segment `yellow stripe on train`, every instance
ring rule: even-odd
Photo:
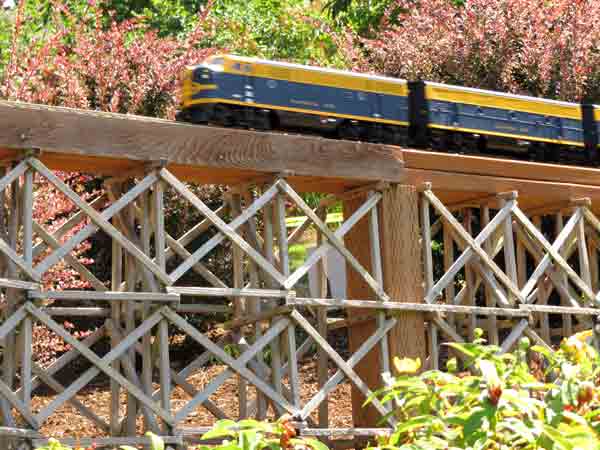
[[[428,100],[436,100],[456,103],[460,103],[484,107],[491,107],[506,110],[516,111],[577,120],[581,120],[581,109],[579,104],[568,104],[560,102],[553,102],[515,96],[504,95],[492,92],[487,92],[479,90],[472,90],[465,88],[448,87],[436,84],[426,83],[425,91]],[[596,117],[600,119],[600,111],[596,110]]]
[[[373,76],[333,70],[302,67],[298,65],[277,64],[266,61],[229,55],[221,56],[224,60],[223,71],[227,73],[286,81],[345,89],[401,96],[408,96],[408,88],[405,80],[386,80]]]

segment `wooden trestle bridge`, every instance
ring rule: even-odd
[[[468,340],[477,326],[506,352],[524,335],[543,346],[592,325],[598,315],[600,227],[600,170],[420,151],[312,137],[188,125],[153,119],[0,101],[0,287],[2,291],[0,410],[2,448],[26,448],[46,442],[39,429],[68,402],[106,434],[77,441],[106,447],[147,442],[135,423],[142,416],[144,429],[162,435],[173,449],[198,439],[205,429],[181,426],[197,408],[205,408],[218,419],[227,416],[210,398],[233,375],[239,386],[239,417],[290,414],[303,434],[341,439],[333,445],[352,444],[352,439],[377,433],[394,423],[376,423],[387,407],[375,401],[369,409],[360,408],[365,395],[383,383],[392,355],[421,357],[427,367],[438,367],[442,342]],[[50,233],[32,215],[37,182],[49,182],[79,208],[60,228]],[[72,255],[77,246],[99,231],[112,238],[112,279],[103,281]],[[164,225],[164,195],[167,190],[203,215],[203,220],[180,236],[169,236]],[[354,428],[336,429],[329,425],[327,397],[343,380],[353,385]],[[56,175],[56,171],[76,171],[104,177],[106,200],[87,203]],[[72,349],[45,368],[38,365],[31,343],[34,324],[63,339]],[[95,290],[59,291],[42,289],[41,280],[56,264],[66,264],[78,272]],[[347,264],[347,298],[328,298],[323,258],[333,248]],[[110,380],[110,415],[103,417],[77,400],[76,395],[100,374]],[[181,316],[214,312],[232,312],[231,333],[217,340]],[[170,366],[170,335],[175,333],[196,341],[205,351],[180,371]],[[233,286],[226,285],[202,261],[225,240],[232,243]],[[299,363],[309,351],[316,351],[319,390],[308,400],[300,398]],[[222,208],[213,212],[185,183],[228,185]],[[80,341],[62,324],[65,316],[102,317],[102,328]],[[291,270],[288,248],[311,229],[319,245],[296,270]],[[187,379],[215,357],[227,367],[198,391]],[[296,286],[314,266],[319,269],[319,299],[298,296]],[[332,325],[347,329],[351,357],[344,358],[325,339]],[[342,201],[344,221],[334,232],[324,223],[325,206]],[[90,367],[66,386],[59,381],[59,374],[81,359]],[[307,220],[288,234],[285,219],[292,209],[303,212]],[[325,194],[319,208],[312,210],[299,195],[302,191]],[[182,286],[182,277],[192,271],[206,279],[202,286]],[[43,387],[56,395],[36,409],[31,403]],[[181,387],[190,397],[182,406],[171,401],[174,387]],[[188,247],[209,228],[216,231],[204,244]],[[238,344],[242,355],[233,357],[223,349],[227,343]],[[93,344],[107,337],[110,348],[100,353]],[[443,244],[443,255],[432,252],[432,240]],[[62,239],[70,228],[85,223],[69,239]],[[84,299],[87,306],[63,306]],[[262,356],[268,347],[272,358],[267,362]],[[327,363],[337,367],[333,375],[328,374]]]

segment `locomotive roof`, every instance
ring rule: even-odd
[[[241,56],[229,54],[215,55],[207,59],[208,63],[217,58],[226,58],[251,63],[268,65],[321,72],[336,74],[365,79],[372,79],[401,84],[408,83],[405,79],[384,76],[375,74],[354,72],[351,71],[320,67],[308,65],[269,60],[258,58]],[[499,97],[526,100],[566,107],[580,107],[576,103],[529,96],[476,88],[425,81],[427,85],[457,91],[484,94]],[[600,105],[594,105],[595,109],[600,111]]]

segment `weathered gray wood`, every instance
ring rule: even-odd
[[[323,388],[329,377],[329,366],[327,353],[321,348],[317,346],[317,373],[319,386],[319,390]],[[326,298],[328,294],[328,283],[326,262],[326,258],[320,258],[317,264],[318,280],[318,286],[317,295],[322,298]],[[329,428],[329,400],[326,395],[320,404],[318,411],[318,425],[323,428]],[[317,308],[317,329],[323,338],[328,339],[327,307]],[[321,230],[317,230],[317,246],[321,246],[327,241]],[[327,208],[315,211],[322,221],[326,221]]]
[[[103,292],[89,291],[67,290],[69,291],[30,291],[27,295],[32,299],[73,300],[78,301],[84,299],[89,300],[112,301],[135,301],[162,302],[177,303],[180,299],[180,294],[173,292],[166,293],[150,292],[130,292],[108,291]]]
[[[151,445],[151,438],[144,436],[140,436],[138,437],[132,436],[130,437],[99,437],[91,438],[87,437],[69,438],[64,438],[60,440],[62,445],[89,447],[96,446],[96,448],[108,447],[113,448],[116,446],[127,445],[133,445],[137,446],[142,445]],[[176,445],[183,445],[183,440],[181,436],[169,436],[159,435],[165,444]],[[36,439],[32,442],[36,447],[39,446],[48,445],[48,439]]]
[[[50,316],[59,316],[82,317],[110,317],[111,312],[111,308],[93,307],[43,307],[40,309]]]
[[[432,303],[437,297],[441,295],[442,291],[447,285],[453,281],[455,276],[462,268],[475,254],[475,247],[479,248],[479,246],[487,240],[497,228],[499,224],[503,222],[510,213],[510,205],[506,205],[494,217],[481,231],[477,237],[473,240],[473,246],[469,246],[455,261],[452,266],[444,274],[431,289],[429,294],[426,295],[425,302]],[[452,218],[453,226],[456,229],[461,227],[453,216],[444,210],[446,220],[448,220],[447,216]],[[438,208],[443,208],[443,206],[436,197]],[[469,238],[464,240],[468,243],[473,238]],[[489,259],[486,254],[487,259]]]
[[[63,368],[79,356],[79,353],[76,349],[72,348],[62,355],[47,367],[43,370],[47,376],[52,376]],[[105,327],[104,324],[80,342],[83,345],[90,347],[103,337],[105,336]],[[37,375],[32,380],[32,389],[36,389],[41,384],[40,379]]]
[[[528,319],[522,319],[517,325],[513,327],[512,331],[510,333],[501,344],[501,352],[504,353],[508,352],[513,346],[521,336],[525,330],[529,326]]]
[[[169,184],[215,225],[219,229],[220,233],[214,236],[196,251],[176,269],[170,275],[171,279],[173,283],[189,270],[192,266],[209,252],[227,237],[250,257],[266,272],[282,285],[283,281],[283,277],[272,264],[266,260],[234,231],[250,218],[277,194],[277,182],[265,192],[251,205],[241,214],[234,219],[230,224],[226,224],[223,220],[208,207],[182,183],[167,170],[162,169],[160,173],[162,178]]]
[[[81,275],[83,279],[87,280],[91,284],[93,288],[100,291],[104,291],[108,290],[100,280],[85,267],[77,258],[70,254],[66,254],[63,259]],[[51,248],[55,250],[60,248],[61,244],[34,220],[32,224],[35,232],[42,240],[45,243]]]
[[[143,379],[144,375],[143,371],[141,380],[130,359],[124,358],[122,361],[122,367],[127,378],[140,392],[144,392],[152,400],[152,385],[148,386],[145,385],[146,381]],[[147,404],[143,402],[140,402],[140,406],[144,417],[144,423],[147,430],[155,433],[159,433],[159,428],[158,423]],[[118,328],[117,324],[113,323],[112,320],[107,320],[106,325],[109,335],[115,335],[117,340],[121,342],[125,339],[122,332]],[[147,336],[149,332],[146,332],[143,337]],[[142,358],[145,356],[143,351]],[[153,364],[151,360],[149,364]]]
[[[589,301],[596,301],[594,294],[585,283],[560,255],[559,250],[564,242],[562,238],[566,239],[580,218],[581,210],[582,210],[587,219],[587,211],[585,208],[578,208],[552,246],[543,235],[518,208],[513,211],[516,218],[534,237],[541,245],[548,254],[544,258],[537,267],[548,267],[551,261],[562,269],[571,280],[582,292],[587,297]],[[533,278],[533,274],[528,283],[529,284]],[[527,292],[524,287],[523,292]]]
[[[198,396],[193,399],[189,402],[180,410],[175,414],[175,421],[178,422],[185,418],[194,407],[204,401],[204,396],[210,396],[209,385],[215,391],[224,381],[232,375],[231,369],[244,377],[258,389],[289,412],[294,414],[298,411],[280,395],[273,390],[269,385],[255,376],[251,371],[244,367],[247,362],[254,358],[255,354],[259,351],[274,338],[285,329],[289,323],[289,319],[283,319],[277,323],[271,328],[241,356],[236,360],[229,356],[219,347],[175,313],[168,310],[163,310],[163,314],[183,331],[224,362],[229,367],[221,375],[211,381],[201,393],[202,397]]]
[[[74,338],[52,319],[30,303],[26,303],[25,307],[28,312],[33,315],[80,352],[85,357],[95,365],[89,369],[39,413],[36,417],[42,423],[59,406],[83,387],[101,371],[115,380],[142,403],[153,411],[168,423],[173,424],[173,419],[169,413],[158,406],[135,385],[123,376],[112,369],[109,364],[123,353],[138,339],[146,333],[161,320],[161,314],[164,314],[164,309],[158,310],[136,329],[125,337],[119,344],[102,358],[98,356]]]
[[[156,254],[155,256],[157,265],[164,271],[166,268],[165,237],[164,208],[164,190],[163,183],[160,181],[154,185],[153,197],[154,215],[153,221],[154,225],[154,232],[155,240],[154,245]]]
[[[29,168],[24,175],[24,180],[22,192],[23,196],[23,245],[24,259],[31,271],[33,268],[33,224],[32,226],[33,218],[33,178],[34,172]]]
[[[85,212],[94,223],[114,239],[143,265],[144,269],[151,271],[155,276],[169,286],[172,282],[168,275],[138,248],[134,245],[116,228],[101,214],[88,204],[67,185],[44,165],[39,160],[31,159],[28,163],[45,177],[60,191],[76,205]]]
[[[516,260],[515,247],[515,242],[513,234],[512,217],[508,215],[503,225],[503,234],[505,269],[509,278],[518,289],[518,281]],[[508,202],[502,198],[500,201],[500,206],[505,206]]]
[[[4,240],[0,238],[0,252],[7,256],[12,262],[28,276],[35,281],[40,281],[41,277],[38,273],[31,269],[31,268],[23,258],[17,254],[15,250],[8,245]]]
[[[429,202],[426,196],[421,195],[421,223],[423,239],[422,243],[423,247],[424,274],[425,278],[426,292],[427,295],[434,284],[433,271],[432,250],[431,246],[432,242],[431,235],[432,237],[430,222],[431,222],[430,215],[430,207]]]
[[[299,433],[303,436],[321,436],[325,437],[348,436],[382,436],[389,435],[393,432],[393,428],[330,428],[326,429],[314,428],[302,428]]]
[[[32,377],[32,362],[33,358],[32,351],[33,350],[32,343],[32,321],[30,316],[26,316],[23,320],[21,326],[22,345],[21,354],[21,373],[22,393],[22,397],[25,408],[29,411],[31,411],[31,405],[32,387],[31,383]]]
[[[488,318],[488,324],[487,331],[490,344],[497,345],[500,341],[498,334],[498,327],[495,315]],[[488,308],[496,306],[496,301],[493,292],[488,282],[485,285],[485,303]],[[481,209],[481,226],[486,227],[490,222],[490,208],[484,205]],[[492,255],[492,247],[489,241],[484,241],[483,247],[487,254]]]
[[[504,315],[512,317],[525,317],[524,313],[518,309],[504,308],[493,308],[473,306],[420,303],[416,303],[385,302],[366,300],[326,299],[307,298],[298,297],[287,299],[287,305],[318,306],[340,307],[347,308],[368,308],[395,311],[416,311],[437,313],[438,312],[447,312],[467,314],[492,315]]]
[[[292,394],[292,403],[298,410],[301,406],[300,401],[300,389],[301,389],[298,371],[298,365],[296,357],[296,334],[294,324],[290,322],[288,326],[286,336],[287,334],[289,373],[290,387]]]
[[[79,210],[58,228],[54,232],[52,236],[57,242],[74,227],[81,223],[87,216],[83,211]],[[36,244],[33,248],[33,257],[36,258],[40,256],[48,247],[47,242],[43,241]],[[97,209],[105,202],[106,198],[104,194],[97,197],[88,204]]]
[[[548,305],[537,305],[525,304],[523,305],[519,305],[519,309],[526,311],[544,313],[557,314],[566,315],[564,314],[579,315],[583,315],[596,316],[600,315],[600,308],[571,307]]]
[[[38,419],[32,415],[29,408],[25,405],[23,401],[16,396],[12,391],[4,382],[0,381],[0,393],[21,415],[34,429],[39,429],[40,425],[40,421],[36,420]]]
[[[18,177],[14,177],[11,186],[11,194],[7,213],[9,213],[8,220],[8,232],[7,239],[11,247],[16,250],[17,246],[18,231],[20,218],[19,185]],[[6,335],[2,335],[1,339],[4,341],[3,368],[3,379],[9,389],[13,389],[16,370],[16,334],[13,330]],[[15,312],[17,303],[19,296],[16,289],[9,288],[6,292],[6,306],[5,310],[4,325],[10,322],[13,316],[24,313],[24,309]],[[0,404],[2,412],[3,424],[7,426],[14,426],[14,421],[9,403],[4,399],[0,399]],[[6,256],[1,256],[6,267],[6,276],[10,279],[14,279],[18,277],[17,266]],[[12,174],[15,175],[21,171],[13,171]],[[5,176],[4,180],[11,179]],[[0,192],[4,192],[3,188]]]
[[[310,269],[316,263],[334,246],[328,242],[323,244],[313,251],[303,264],[292,273],[285,282],[283,286],[287,289],[292,289],[295,285]],[[362,218],[378,203],[382,196],[379,193],[371,197],[347,219],[341,225],[333,234],[340,241],[351,229]]]
[[[31,282],[14,279],[0,278],[0,288],[7,288],[27,290],[35,290],[40,289],[41,285],[38,283]]]
[[[209,229],[212,224],[210,220],[206,218],[200,222],[192,227],[191,229],[186,232],[176,241],[180,246],[184,248],[198,237]],[[228,206],[225,204],[214,211],[218,216],[222,218],[228,210]],[[175,248],[165,248],[165,256],[167,262],[175,255]]]
[[[178,304],[174,309],[175,311],[189,313],[230,313],[232,309],[228,306],[224,305],[209,304],[193,303],[186,303],[184,304]]]
[[[268,298],[286,298],[289,291],[269,289],[252,289],[246,288],[242,289],[236,288],[216,288],[202,287],[172,286],[167,288],[167,292],[179,295],[209,297],[245,297]]]
[[[26,309],[22,306],[2,323],[0,326],[0,340],[5,338],[7,334],[12,333],[20,323],[27,315]]]
[[[312,210],[296,192],[286,182],[282,180],[280,184],[280,189],[288,195],[294,202],[312,221],[319,230],[326,236],[328,241],[361,276],[379,298],[385,301],[389,298],[383,288],[363,266],[359,262],[353,254],[345,247],[343,243]],[[371,196],[376,199],[380,195]]]
[[[445,220],[443,220],[442,232],[443,234],[443,267],[445,273],[453,273],[451,269],[454,262],[454,242],[451,230],[451,225]],[[453,279],[446,284],[444,291],[445,299],[445,303],[450,304],[454,304],[455,296],[455,288],[454,273]],[[448,322],[453,324],[455,318],[451,316],[447,318]]]
[[[217,288],[227,288],[226,284],[221,280],[213,273],[202,263],[198,261],[190,268],[195,272],[203,277],[213,286]],[[171,235],[166,234],[166,241],[170,249],[172,249],[182,260],[186,260],[193,255],[185,249],[179,242],[170,236]]]
[[[439,370],[439,352],[438,329],[434,323],[430,322],[428,328],[429,334],[429,356],[432,370]],[[490,316],[491,318],[495,316]]]
[[[110,426],[89,408],[75,398],[71,398],[69,401],[81,414],[92,421],[101,429],[107,432],[110,432]],[[63,392],[66,388],[54,378],[46,373],[46,371],[34,363],[32,368],[37,377],[38,377],[53,390],[58,393]]]
[[[7,173],[0,179],[0,191],[4,191],[7,187],[17,181],[21,176],[25,174],[28,169],[28,160],[24,159],[17,164]]]
[[[27,429],[16,428],[10,427],[6,427],[2,426],[0,429],[0,436],[6,436],[25,439],[34,439],[42,437],[40,433],[36,431]]]
[[[65,242],[60,248],[54,251],[36,266],[36,273],[40,276],[62,259],[78,245],[98,230],[100,227],[94,223],[90,223]],[[158,180],[156,173],[151,173],[103,211],[99,215],[104,221],[108,220],[120,211]]]
[[[326,382],[302,409],[301,418],[306,420],[313,410],[327,399],[327,395],[343,380],[345,375],[339,367],[335,374],[329,378]],[[387,322],[383,328],[378,328],[375,333],[366,340],[364,342],[346,362],[349,367],[353,367],[360,362],[365,355],[376,345],[380,338],[384,337],[389,330],[395,325],[396,321],[393,319]]]
[[[438,296],[440,291],[439,286],[445,287],[453,279],[456,274],[468,261],[475,254],[480,258],[487,268],[489,268],[498,279],[519,301],[522,301],[522,295],[518,288],[494,262],[480,246],[491,234],[501,222],[503,222],[514,208],[515,204],[514,200],[509,201],[480,233],[475,239],[468,235],[451,213],[446,209],[441,201],[430,191],[426,190],[423,194],[427,196],[430,202],[451,226],[469,246],[457,259],[452,266],[433,288],[432,293],[437,295],[434,297],[427,296],[426,301],[430,303]]]
[[[344,374],[361,392],[367,398],[371,397],[372,392],[368,387],[356,373],[351,365],[344,361],[336,351],[329,345],[303,316],[296,311],[292,311],[292,317],[296,323],[302,327],[315,341],[316,343],[324,349],[332,360]],[[377,336],[373,340],[374,346],[380,338],[396,323],[395,318],[388,321],[389,328],[377,329],[373,336]],[[387,408],[381,404],[377,398],[373,398],[372,404],[383,417],[388,413]],[[388,420],[392,426],[395,424],[395,419],[389,415]],[[306,405],[302,412],[302,417],[308,417],[305,415]]]
[[[572,319],[571,315],[565,315],[562,317],[563,325],[563,332],[565,336],[571,336],[573,333],[573,328]],[[560,212],[555,215],[555,236],[558,236],[560,232],[564,226],[564,221],[563,216]],[[564,291],[564,287],[563,290],[558,289],[561,301],[561,305],[566,306],[569,302],[569,295],[565,295]],[[562,273],[557,274],[560,283],[565,287],[568,285],[566,274]]]
[[[379,233],[378,209],[376,205],[370,212],[369,229],[369,239],[371,254],[371,268],[374,277],[379,286],[384,287],[381,251],[381,245]],[[390,372],[390,356],[387,335],[380,340],[380,346],[379,359],[382,376],[387,376]],[[385,324],[385,313],[381,310],[377,315],[377,326],[382,329]],[[370,192],[368,196],[374,196],[375,192]]]
[[[111,379],[110,382],[111,395],[110,402],[110,435],[115,436],[120,432],[120,394],[121,390],[120,386],[115,380]],[[120,288],[123,276],[123,255],[122,248],[115,240],[111,240],[112,245],[111,266],[111,290],[116,291]],[[112,303],[110,316],[112,321],[116,324],[121,324],[121,305],[118,303]],[[113,349],[119,344],[119,340],[117,336],[113,334],[111,336],[111,349]],[[112,368],[119,373],[121,369],[120,360],[116,359],[112,364]]]
[[[586,238],[584,218],[582,218],[577,225],[576,231],[578,250],[578,255],[580,271],[582,279],[589,287],[593,291],[592,281],[590,268],[590,264],[588,252],[588,247],[586,242]]]

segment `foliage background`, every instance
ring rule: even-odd
[[[600,1],[590,0],[304,0],[17,0],[15,6],[0,9],[0,99],[7,99],[168,118],[173,118],[177,106],[178,78],[184,65],[199,62],[211,53],[219,51],[370,72],[412,79],[417,78],[575,101],[585,98],[600,101]],[[40,183],[36,189],[35,218],[50,231],[60,226],[74,209],[54,188]],[[56,266],[44,282],[58,289],[85,288],[88,284],[66,266]],[[198,219],[181,202],[169,201],[166,222],[172,232],[186,228]],[[102,193],[102,181],[80,174],[60,174],[88,200]],[[101,267],[107,256],[102,240],[86,242],[76,250],[83,263]],[[198,193],[216,206],[220,186],[196,188]],[[226,273],[227,260],[214,270]]]

